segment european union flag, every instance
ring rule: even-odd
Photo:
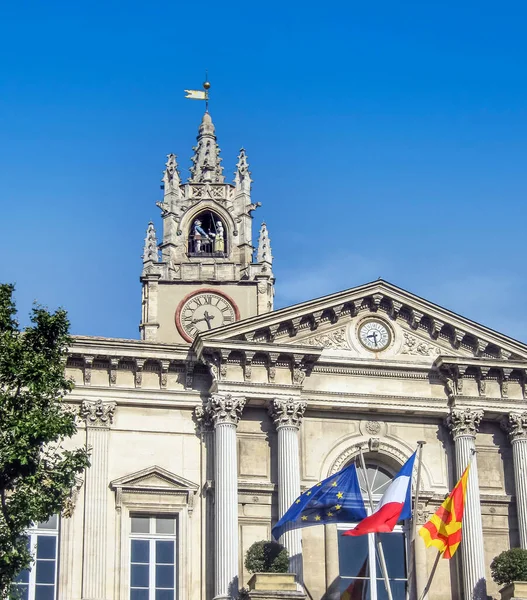
[[[355,465],[353,464],[317,484],[299,496],[293,504],[275,525],[271,531],[276,540],[286,531],[309,526],[330,523],[359,521],[367,517],[359,484]]]

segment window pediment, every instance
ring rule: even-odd
[[[148,468],[125,476],[114,480],[110,484],[111,489],[120,492],[135,493],[160,493],[167,494],[186,495],[189,502],[194,495],[199,489],[198,485],[156,465]]]

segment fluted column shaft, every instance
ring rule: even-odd
[[[483,415],[483,411],[464,409],[453,409],[447,421],[453,435],[455,448],[457,480],[461,477],[470,460],[472,461],[468,479],[464,511],[461,549],[464,598],[468,600],[475,599],[479,600],[486,599],[486,578],[480,496],[476,455],[474,457],[476,433]]]
[[[104,600],[106,596],[107,549],[108,537],[107,525],[108,489],[108,452],[109,428],[112,422],[116,403],[104,403],[100,400],[95,402],[84,401],[81,406],[80,415],[86,422],[86,433],[87,447],[91,450],[90,457],[91,467],[86,470],[84,534],[82,593],[83,600]]]
[[[502,427],[509,433],[512,449],[514,470],[515,490],[519,535],[521,548],[527,549],[527,478],[524,476],[527,471],[527,412],[521,413],[512,412],[502,423]]]
[[[215,434],[215,460],[214,464],[215,508],[214,512],[215,520],[215,582],[214,591],[216,599],[229,599],[238,597],[239,577],[238,508],[237,453],[236,429],[245,403],[245,399],[214,395],[208,403],[207,410],[213,419]]]
[[[299,450],[298,433],[298,428],[285,426],[278,428],[278,500],[280,517],[286,512],[300,494]],[[291,572],[296,573],[298,581],[302,582],[302,546],[301,529],[285,530],[281,538],[281,542],[289,551]]]
[[[516,438],[511,441],[512,446],[514,470],[516,499],[518,523],[520,543],[520,548],[527,549],[527,479],[525,475],[527,472],[527,438]]]
[[[278,497],[279,519],[284,514],[300,495],[300,461],[298,436],[300,426],[307,404],[293,399],[283,400],[275,399],[269,407],[269,412],[276,425],[278,438]],[[301,530],[296,529],[285,531],[279,540],[289,552],[290,560],[290,570],[297,575],[297,579],[300,584],[303,580],[302,549],[302,541]]]

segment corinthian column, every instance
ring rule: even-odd
[[[84,558],[82,584],[82,600],[102,600],[106,599],[107,543],[108,538],[107,523],[108,493],[108,445],[109,429],[113,419],[116,403],[98,401],[83,401],[80,408],[80,415],[86,424],[86,443],[91,452],[90,459],[91,467],[86,470],[85,497],[85,514],[83,538],[84,548],[83,554]]]
[[[238,531],[238,492],[237,469],[237,448],[236,431],[245,403],[244,398],[233,398],[229,395],[224,396],[213,395],[208,402],[206,410],[211,415],[215,432],[215,463],[214,467],[215,483],[215,599],[229,599],[238,597],[238,568],[239,554]]]
[[[306,402],[290,399],[284,400],[276,399],[271,402],[268,409],[277,429],[278,439],[278,493],[279,517],[280,519],[300,494],[300,470],[298,434],[302,419],[307,406]],[[296,573],[298,582],[302,583],[302,561],[301,530],[286,530],[281,537],[281,542],[288,550],[290,557],[290,571]]]
[[[527,471],[527,412],[511,412],[509,416],[502,421],[502,426],[508,433],[512,448],[514,469],[515,490],[520,544],[521,548],[527,549],[527,481],[525,474]]]
[[[479,486],[476,455],[472,460],[467,487],[464,513],[461,549],[464,596],[465,600],[481,600],[487,598],[486,587],[484,550]],[[447,418],[446,423],[452,434],[455,446],[457,480],[459,479],[469,462],[475,450],[475,440],[477,431],[483,415],[483,410],[459,409],[454,408]]]

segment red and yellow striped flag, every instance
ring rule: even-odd
[[[442,505],[420,529],[419,533],[424,540],[427,547],[433,545],[443,554],[443,558],[450,559],[456,551],[461,541],[462,533],[462,523],[470,462],[463,474],[450,494],[444,501]]]

